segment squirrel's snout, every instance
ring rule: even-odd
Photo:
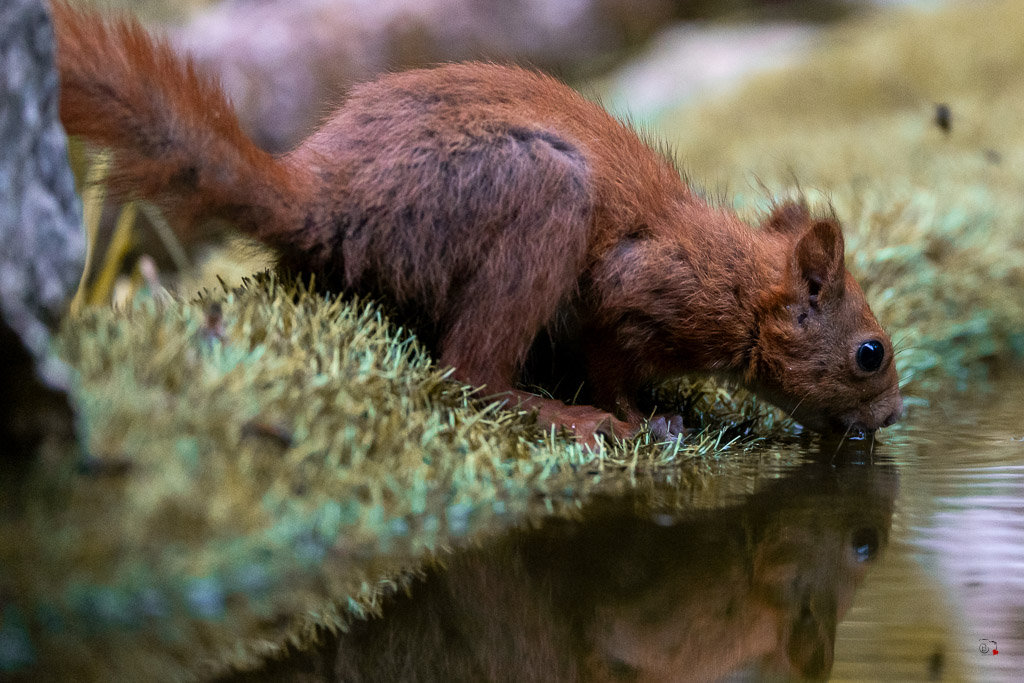
[[[882,422],[881,427],[887,427],[892,425],[898,421],[902,415],[902,405],[896,410],[895,410]]]
[[[881,423],[880,427],[887,427],[897,422],[902,416],[904,408],[902,397],[897,393],[895,397],[895,402],[889,414]]]
[[[897,394],[876,403],[871,407],[865,408],[858,414],[850,415],[840,418],[833,423],[833,431],[842,432],[846,437],[854,439],[863,439],[877,430],[895,424],[902,416],[904,407],[901,395]]]

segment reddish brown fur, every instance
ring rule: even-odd
[[[675,166],[644,143],[634,131],[557,80],[526,69],[488,64],[457,64],[393,74],[354,88],[346,102],[296,150],[276,159],[260,151],[243,135],[221,90],[130,20],[110,22],[54,4],[63,95],[61,116],[69,132],[114,148],[122,191],[160,201],[187,231],[211,219],[230,219],[240,230],[279,249],[283,266],[314,273],[331,287],[381,296],[410,321],[460,379],[511,395],[540,413],[541,422],[567,425],[586,439],[599,429],[629,434],[644,422],[636,400],[643,385],[685,372],[713,373],[738,379],[815,429],[872,429],[894,422],[902,408],[890,342],[873,317],[860,290],[843,267],[843,237],[834,220],[814,220],[801,205],[783,204],[761,230],[753,230],[730,212],[710,206],[688,189]],[[571,406],[516,390],[526,358],[540,335],[580,356],[595,406]],[[857,345],[868,338],[882,341],[887,361],[877,373],[860,372],[854,360]],[[820,297],[812,300],[808,282],[821,284]]]

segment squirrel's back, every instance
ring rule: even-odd
[[[659,206],[690,195],[673,160],[655,151],[633,128],[612,116],[608,111],[551,75],[522,67],[490,63],[467,62],[388,74],[353,88],[341,106],[291,155],[302,158],[296,165],[309,165],[319,157],[325,164],[347,154],[350,145],[373,155],[355,155],[338,164],[350,168],[366,167],[369,173],[384,172],[383,167],[406,163],[420,149],[444,145],[455,154],[468,143],[508,130],[523,136],[544,135],[556,149],[577,151],[585,160],[599,210],[615,213],[618,225],[630,223],[625,214],[651,215]]]

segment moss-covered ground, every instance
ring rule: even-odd
[[[320,295],[303,284],[263,275],[244,284],[176,298],[143,289],[123,308],[87,307],[65,325],[57,350],[76,370],[86,454],[70,458],[54,454],[6,495],[0,543],[0,672],[27,668],[40,678],[154,680],[201,676],[230,663],[253,664],[257,657],[379,609],[380,599],[429,558],[547,513],[570,514],[595,491],[632,486],[648,477],[671,478],[707,501],[723,494],[713,469],[731,461],[788,458],[795,450],[792,426],[765,406],[724,387],[686,382],[670,389],[690,410],[690,425],[703,428],[681,445],[655,444],[646,435],[593,454],[559,435],[538,431],[528,418],[473,399],[471,389],[453,384],[412,339],[372,303]],[[940,392],[975,384],[1024,357],[1024,34],[1016,3],[1004,2],[911,15],[856,19],[828,31],[817,51],[801,65],[759,77],[736,91],[665,118],[659,127],[694,180],[752,218],[774,198],[801,192],[815,205],[831,204],[846,228],[849,265],[900,348],[898,360],[915,413]],[[948,135],[933,123],[935,102],[948,103],[953,119]]]

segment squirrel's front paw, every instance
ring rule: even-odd
[[[653,418],[648,425],[648,429],[657,441],[671,441],[682,440],[685,436],[686,432],[683,421],[682,416],[675,414],[669,415],[661,415]]]
[[[616,439],[627,438],[631,432],[629,424],[620,420],[609,414],[598,411],[596,415],[588,419],[578,420],[571,428],[579,440],[591,448],[595,448],[598,443],[598,436],[604,437],[607,444]]]
[[[593,449],[598,448],[602,437],[609,443],[614,439],[626,438],[630,433],[630,425],[616,418],[608,412],[590,406],[582,405],[565,406],[564,404],[557,404],[557,408],[552,409],[548,412],[540,415],[541,421],[549,421],[557,425],[563,426],[573,433],[578,441]]]

